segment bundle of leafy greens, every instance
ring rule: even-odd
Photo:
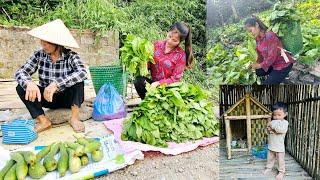
[[[143,39],[134,35],[130,34],[129,34],[126,39],[124,43],[124,46],[120,49],[121,55],[120,60],[121,58],[121,63],[125,65],[128,71],[134,76],[147,76],[148,74],[148,69],[147,65],[149,61],[150,62],[154,63],[153,56],[153,54],[154,48],[152,43],[146,39]]]
[[[270,14],[269,18],[271,29],[274,32],[280,37],[284,36],[287,29],[291,28],[289,27],[288,26],[288,22],[299,22],[300,18],[295,9],[291,4],[286,4],[278,2],[278,3],[275,4],[273,12]]]
[[[142,102],[133,112],[130,118],[126,119],[124,122],[124,129],[121,138],[124,140],[130,140],[145,143],[156,146],[167,147],[167,142],[172,141],[179,143],[189,140],[196,140],[205,137],[211,137],[218,134],[219,128],[218,120],[214,116],[212,103],[208,101],[208,93],[197,86],[180,82],[165,86],[163,85],[155,89],[151,89],[149,85],[147,87],[148,92],[145,99]]]

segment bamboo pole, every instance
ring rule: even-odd
[[[296,141],[295,140],[298,135],[298,133],[297,133],[295,137],[293,133],[294,132],[298,132],[297,126],[297,121],[298,117],[297,114],[297,110],[298,104],[294,104],[293,107],[294,105],[294,115],[292,120],[293,126],[292,135],[292,139],[291,143],[292,142],[291,146],[292,152],[295,156],[297,156],[296,149],[298,148],[293,148],[293,143],[294,145]]]
[[[313,100],[311,103],[310,101],[311,111],[312,113],[309,114],[311,114],[310,117],[310,125],[309,127],[311,134],[309,137],[309,143],[311,148],[309,154],[310,160],[309,164],[312,168],[313,170],[314,164],[314,158],[313,153],[315,150],[315,143],[314,139],[315,135],[314,131],[314,127],[315,121],[314,123],[315,118],[315,114],[314,113],[316,110],[314,109],[315,105],[315,103]],[[314,92],[311,93],[314,94]]]
[[[304,124],[305,124],[305,141],[304,145],[305,155],[305,166],[308,167],[309,161],[310,154],[309,150],[310,146],[310,129],[309,127],[311,122],[311,118],[310,115],[312,114],[311,107],[311,102],[306,102],[306,109],[305,107],[306,116],[305,114],[306,120]],[[308,92],[310,92],[310,90],[311,89],[307,88]],[[309,98],[309,95],[308,96]]]
[[[303,154],[302,150],[301,146],[302,148],[303,136],[303,126],[301,118],[302,120],[302,111],[301,113],[303,105],[304,104],[299,104],[299,110],[300,114],[299,112],[298,126],[300,130],[299,136],[297,137],[300,137],[301,141],[298,141],[298,145],[299,149],[298,148],[297,154],[299,159],[302,159]]]
[[[225,120],[226,134],[227,132],[226,139],[227,147],[227,151],[228,159],[231,159],[231,140],[232,136],[231,131],[230,122],[229,120]]]
[[[241,148],[237,149],[231,149],[232,152],[241,152],[246,151],[247,153],[248,149],[249,148]]]
[[[240,119],[246,120],[247,118],[247,116],[225,116],[224,115],[225,119],[230,120],[242,120]],[[258,119],[269,118],[272,116],[270,115],[250,115],[251,119]]]
[[[306,167],[306,149],[305,151],[307,142],[307,136],[306,131],[307,133],[307,127],[306,127],[308,119],[307,118],[306,109],[307,111],[307,103],[305,103],[307,102],[303,103],[302,114],[302,135],[303,135],[302,137],[303,143],[300,144],[302,145],[301,148],[302,156],[300,157],[304,157],[302,159],[302,166]],[[304,91],[306,92],[306,90],[304,87]]]
[[[316,149],[315,156],[315,167],[313,173],[311,174],[315,176],[317,175],[320,179],[320,101],[318,101],[317,104],[317,108],[315,122],[316,122],[315,129],[316,137],[315,135],[315,140],[316,144],[315,145]],[[320,87],[319,90],[318,88],[319,92],[320,92]]]
[[[251,108],[250,105],[250,97],[248,93],[245,97],[246,106],[247,120],[246,118],[247,128],[247,139],[248,149],[248,153],[250,153],[252,144],[251,135],[251,124],[250,109]]]

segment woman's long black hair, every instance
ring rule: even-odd
[[[190,26],[187,24],[182,22],[178,22],[178,23],[173,24],[170,29],[170,31],[177,29],[179,33],[180,39],[180,41],[185,41],[185,45],[186,59],[186,66],[190,67],[192,64],[193,59],[192,44],[192,34]]]
[[[257,23],[258,25],[261,31],[262,30],[264,32],[265,32],[269,29],[268,28],[257,16],[253,15],[251,15],[253,16],[247,19],[246,20],[244,24],[247,27],[255,27],[256,25]]]

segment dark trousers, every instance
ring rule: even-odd
[[[134,82],[134,85],[137,92],[141,99],[144,99],[147,91],[146,88],[146,82],[150,83],[150,85],[153,81],[150,79],[146,77],[137,77]]]
[[[62,92],[54,93],[52,102],[49,102],[45,100],[43,95],[44,91],[45,88],[43,87],[38,86],[40,90],[41,94],[41,102],[39,102],[37,98],[36,98],[35,102],[29,101],[30,100],[25,100],[25,96],[26,92],[19,84],[16,88],[16,90],[20,98],[26,106],[31,115],[33,119],[39,116],[44,114],[42,107],[53,109],[64,108],[71,108],[71,106],[75,105],[79,107],[80,107],[84,100],[84,82],[80,82],[71,87],[67,88]]]
[[[281,70],[273,70],[273,68],[271,67],[269,68],[267,72],[266,72],[261,68],[256,70],[256,75],[259,76],[269,76],[265,79],[267,80],[262,81],[262,84],[268,85],[269,84],[280,84],[284,80],[291,70],[293,65],[294,64],[292,64],[287,67]]]

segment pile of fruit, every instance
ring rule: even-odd
[[[89,162],[89,156],[91,153],[91,157],[94,162],[101,161],[104,157],[100,142],[94,139],[90,139],[77,135],[73,135],[78,139],[74,142],[56,142],[44,148],[36,154],[30,151],[20,151],[14,152],[10,154],[11,158],[0,172],[0,180],[15,179],[21,180],[26,178],[27,175],[34,179],[39,179],[46,175],[47,172],[51,172],[55,170],[58,170],[60,177],[64,177],[68,170],[72,173],[79,172],[82,166],[86,166]]]

